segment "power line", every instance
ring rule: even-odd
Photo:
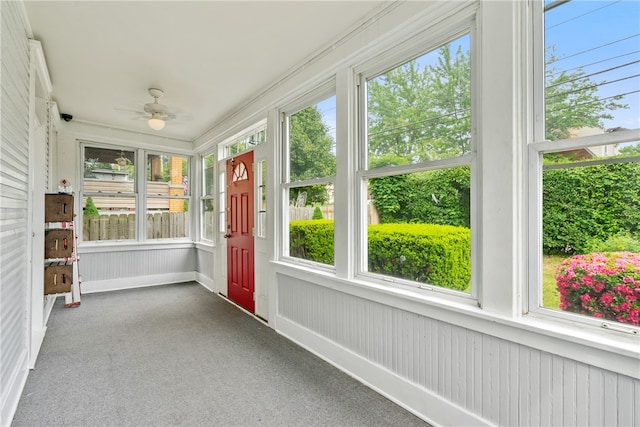
[[[559,58],[554,61],[548,63],[551,64],[576,56],[608,46],[636,37],[640,36],[640,33],[638,33],[614,41],[585,50],[560,58]]]
[[[623,68],[640,62],[640,60],[636,60],[628,63],[616,66],[603,70],[584,75],[568,80],[552,85],[546,86],[546,89],[562,85],[584,79],[587,79],[593,76],[601,74],[621,68]]]
[[[456,110],[450,113],[449,113],[434,117],[432,117],[419,121],[408,123],[408,124],[384,129],[380,131],[374,133],[368,134],[369,138],[377,136],[384,133],[390,132],[396,130],[410,127],[426,123],[446,117],[454,115],[460,113],[465,113],[470,111],[470,108],[460,110]]]
[[[574,104],[553,110],[547,111],[547,114],[574,108],[580,106],[587,105],[615,98],[621,98],[631,94],[640,93],[640,90],[636,90],[621,94],[610,96],[611,97],[600,98],[596,100],[586,102],[577,104]]]
[[[590,63],[571,68],[553,73],[550,74],[550,77],[554,77],[562,73],[585,68],[590,66],[595,65],[612,60],[635,54],[640,52],[640,50],[636,50],[631,52],[615,56]]]
[[[620,2],[622,0],[618,0],[613,2],[592,10],[584,13],[580,15],[575,16],[569,19],[562,22],[556,24],[545,29],[547,31],[554,28],[582,17],[590,14],[605,8],[613,5]],[[546,9],[545,12],[547,11]]]
[[[545,97],[547,100],[553,98],[561,96],[570,95],[570,94],[585,91],[589,89],[600,87],[606,85],[611,84],[622,81],[637,77],[640,77],[640,74],[638,74],[620,78],[615,80],[607,81],[602,83],[596,84],[589,86],[582,87],[578,89],[558,93],[554,95]]]

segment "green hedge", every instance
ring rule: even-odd
[[[636,237],[640,232],[640,163],[623,163],[591,166],[587,167],[545,170],[543,176],[543,249],[546,254],[589,253],[589,242],[594,239],[605,241],[611,236],[621,233]]]
[[[376,178],[369,180],[369,190],[382,223],[421,223],[450,225],[470,227],[470,169],[466,166],[458,167],[439,170]]]
[[[636,239],[640,238],[640,162],[631,162],[560,169],[545,170],[543,174],[543,249],[546,254],[564,254],[589,253],[589,242],[595,239],[605,241],[611,236],[622,233]],[[382,223],[424,223],[469,226],[470,220],[469,210],[470,178],[468,166],[371,179],[369,189]]]
[[[319,220],[300,220],[290,221],[290,255],[295,257],[322,263],[332,265],[334,264],[334,233],[333,220]]]
[[[457,290],[466,290],[470,283],[471,272],[470,261],[470,230],[463,227],[429,224],[380,224],[368,226],[369,271]]]
[[[470,257],[470,230],[466,228],[431,224],[381,224],[368,226],[369,271],[457,290],[464,290],[468,288],[471,276]],[[296,257],[332,265],[334,260],[333,220],[322,220],[308,221],[290,221],[290,255]]]

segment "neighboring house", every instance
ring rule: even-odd
[[[618,149],[618,144],[608,144],[599,146],[579,149],[575,150],[563,151],[566,155],[570,156],[576,160],[581,160],[596,157],[610,157],[619,154]],[[605,133],[604,129],[600,128],[582,128],[578,129],[569,129],[570,138],[578,138],[595,135],[600,135]]]

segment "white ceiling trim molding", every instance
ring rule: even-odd
[[[75,120],[69,123],[61,121],[58,129],[61,135],[65,137],[69,137],[78,141],[89,141],[102,144],[108,144],[153,150],[168,150],[174,153],[191,155],[193,152],[193,144],[189,141],[179,140],[175,138],[154,135],[87,123],[83,122],[76,122]]]
[[[34,61],[34,65],[36,68],[36,75],[39,79],[42,88],[45,92],[44,96],[48,98],[50,93],[52,92],[52,85],[47,66],[41,42],[37,40],[31,39],[29,41],[29,47]]]

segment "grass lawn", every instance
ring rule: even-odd
[[[565,256],[551,255],[545,255],[543,258],[543,270],[542,274],[543,288],[543,306],[546,308],[559,309],[560,301],[560,297],[556,286],[555,273],[558,265],[566,258]]]

